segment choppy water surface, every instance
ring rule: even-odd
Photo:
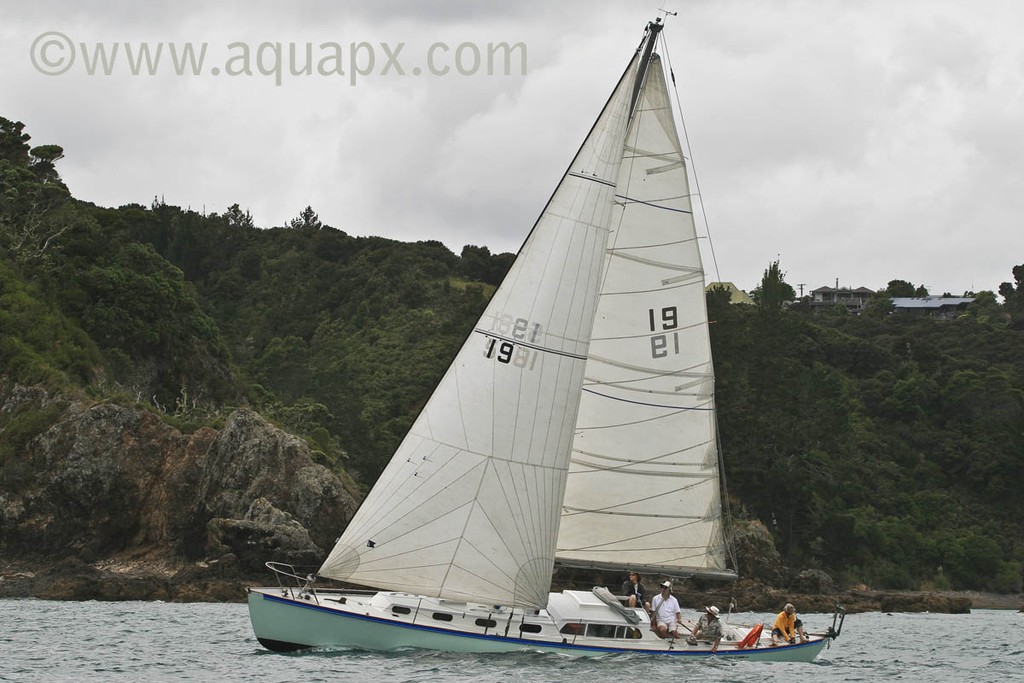
[[[634,655],[574,659],[558,654],[460,655],[414,651],[386,654],[346,651],[277,654],[263,650],[252,635],[245,604],[169,604],[157,602],[83,603],[0,599],[0,681],[386,681],[397,683],[420,681],[460,681],[499,682],[581,680],[590,683],[623,683],[630,680],[710,680],[720,682],[860,681],[1024,681],[1024,613],[980,610],[968,615],[897,614],[849,614],[841,637],[812,664],[730,662],[714,659],[690,661]],[[811,631],[819,631],[831,624],[831,615],[800,615]],[[771,621],[772,614],[740,614],[734,622]]]

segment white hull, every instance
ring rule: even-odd
[[[552,594],[551,610],[528,611],[452,602],[400,593],[369,594],[345,591],[324,591],[308,592],[274,587],[249,589],[248,602],[254,633],[262,645],[272,650],[285,651],[309,648],[348,648],[383,651],[414,648],[461,653],[495,653],[525,651],[547,651],[582,657],[615,653],[654,654],[687,657],[717,657],[766,661],[813,661],[829,639],[816,634],[806,643],[772,648],[766,632],[754,648],[738,649],[737,644],[750,628],[730,627],[735,640],[723,640],[715,654],[705,641],[691,647],[684,639],[662,640],[651,632],[645,619],[634,627],[611,609],[588,599],[589,593],[574,591]],[[589,629],[602,632],[600,637],[565,632]],[[568,621],[564,612],[573,605],[582,608]]]

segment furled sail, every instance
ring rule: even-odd
[[[721,514],[713,371],[705,302],[704,277],[691,206],[686,165],[671,109],[663,71],[657,55],[653,56],[628,133],[616,191],[616,205],[601,277],[600,295],[586,366],[557,549],[557,561],[572,565],[723,578],[735,578],[727,568]]]
[[[635,56],[480,320],[390,462],[319,571],[321,575],[372,587],[488,604],[544,606],[547,601],[566,476],[576,424],[577,411],[609,231],[618,218],[616,187],[640,59]]]

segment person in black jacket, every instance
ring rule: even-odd
[[[624,582],[622,588],[622,594],[628,598],[627,603],[629,607],[644,607],[646,602],[646,593],[639,576],[636,572],[630,572],[627,581]]]

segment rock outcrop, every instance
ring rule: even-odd
[[[767,528],[758,519],[734,523],[731,527],[732,544],[739,566],[744,567],[745,578],[756,580],[769,585],[780,585],[784,579],[785,570],[781,557]]]
[[[0,502],[0,596],[31,595],[60,598],[133,599],[143,597],[167,599],[223,599],[228,591],[241,600],[245,580],[268,580],[263,562],[273,560],[307,566],[319,563],[358,505],[353,486],[311,460],[307,443],[274,427],[252,410],[240,409],[231,414],[222,430],[203,428],[186,435],[158,416],[141,409],[109,403],[62,401],[37,388],[14,387],[0,396],[0,414],[58,406],[56,422],[34,438],[4,463]]]

